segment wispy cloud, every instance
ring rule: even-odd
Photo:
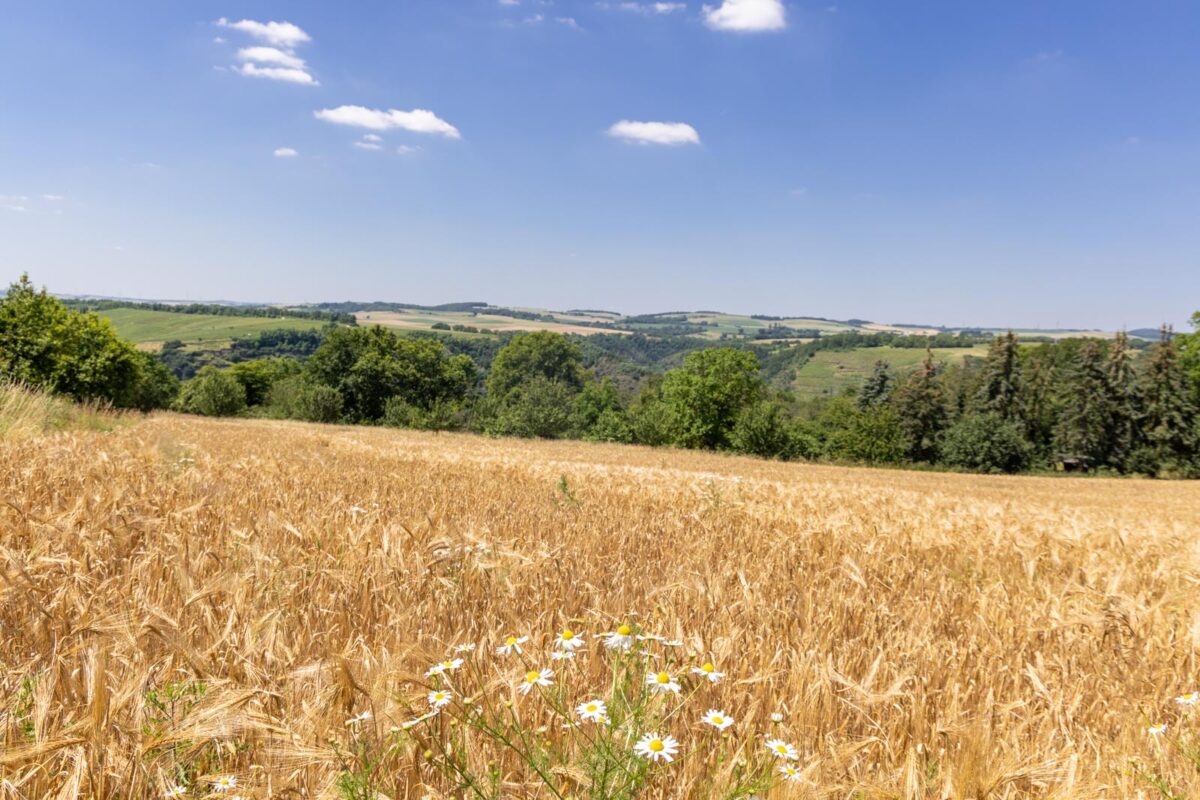
[[[408,145],[398,145],[396,152],[401,155],[406,156],[414,155],[420,152],[421,150],[420,146]]]
[[[284,67],[260,67],[253,63],[245,63],[233,68],[242,75],[250,77],[256,77],[307,85],[318,85],[316,80],[304,70]]]
[[[709,27],[715,30],[739,32],[743,33],[781,30],[786,27],[786,13],[782,0],[725,0],[717,7],[705,5],[703,9],[704,22]]]
[[[266,23],[245,19],[233,23],[223,17],[216,21],[217,26],[242,31],[254,38],[272,45],[285,48],[290,50],[301,44],[311,41],[310,35],[293,23],[271,21]]]
[[[306,68],[305,61],[293,53],[286,52],[277,48],[265,46],[254,46],[240,49],[236,55],[242,62],[256,62],[260,64],[272,65],[302,70]]]
[[[557,17],[555,21],[573,30],[581,31],[583,29],[573,17]]]
[[[363,128],[376,131],[399,129],[420,133],[440,135],[455,139],[462,138],[458,129],[429,110],[419,109],[404,111],[393,109],[385,110],[373,109],[356,105],[343,105],[335,108],[318,110],[313,113],[317,118],[331,123]]]
[[[58,194],[54,194],[46,193],[41,195],[42,199],[49,202],[60,202],[66,199],[65,196]]]
[[[383,141],[382,137],[376,134],[368,134],[363,135],[362,139],[353,143],[356,147],[367,150],[378,151],[383,149]]]
[[[29,197],[22,195],[0,195],[0,209],[16,212],[27,212]]]
[[[276,149],[272,152],[274,156],[280,158],[293,158],[298,156],[299,154],[296,149],[289,147],[281,147]]]
[[[629,142],[641,144],[672,145],[700,144],[699,133],[689,124],[678,122],[665,122],[621,120],[610,127],[607,132],[609,136]]]
[[[646,15],[664,15],[686,10],[686,3],[678,2],[623,2],[617,3],[601,2],[596,5],[602,9],[612,9]]]

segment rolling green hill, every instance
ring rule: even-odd
[[[319,320],[292,318],[246,317],[178,313],[135,308],[115,308],[95,312],[111,321],[121,336],[134,342],[146,349],[155,349],[165,341],[179,340],[189,347],[215,348],[226,346],[232,339],[266,330],[292,329],[307,330],[318,330],[330,323]]]
[[[857,387],[870,375],[876,362],[880,360],[888,362],[896,373],[902,375],[916,368],[926,355],[924,350],[912,348],[874,347],[851,350],[829,350],[816,353],[797,373],[792,383],[792,387],[798,396],[805,398],[836,395],[848,388]],[[981,358],[987,354],[987,346],[969,348],[937,348],[932,351],[936,359],[946,363],[956,363],[969,356]]]

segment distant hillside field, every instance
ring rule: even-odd
[[[329,324],[325,321],[293,318],[245,317],[179,313],[135,308],[117,308],[95,312],[111,321],[121,336],[134,342],[146,349],[155,349],[165,341],[178,340],[189,346],[218,347],[227,345],[231,339],[267,330],[293,329],[306,330],[318,330]]]
[[[601,333],[623,333],[615,328],[585,326],[576,324],[581,321],[607,323],[611,322],[611,318],[576,314],[555,316],[562,321],[529,320],[494,314],[451,311],[430,311],[413,309],[400,311],[374,311],[356,312],[355,317],[360,325],[372,325],[413,330],[432,330],[435,324],[440,323],[451,326],[461,325],[498,332],[533,331],[544,330],[585,335]]]
[[[796,393],[802,397],[830,396],[838,394],[845,389],[860,386],[871,373],[876,362],[880,360],[887,361],[895,372],[902,374],[915,369],[925,357],[925,350],[913,348],[875,347],[841,351],[830,350],[818,352],[799,370],[792,385]],[[983,358],[987,352],[986,345],[969,348],[936,348],[932,351],[936,359],[948,364],[958,363],[969,356]]]

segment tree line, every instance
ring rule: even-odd
[[[85,312],[128,308],[186,314],[195,314],[240,317],[312,319],[347,325],[357,325],[354,313],[306,308],[296,309],[272,306],[236,305],[201,303],[173,304],[169,303],[98,299],[70,299],[62,301],[68,308]]]
[[[167,347],[158,359],[135,350],[96,315],[74,312],[22,278],[0,302],[0,375],[81,399],[101,399],[129,409],[164,408],[211,416],[248,415],[436,430],[468,430],[496,436],[568,438],[726,451],[770,458],[945,467],[978,472],[1019,472],[1057,467],[1164,476],[1200,476],[1200,332],[1175,336],[1168,328],[1143,351],[1125,337],[1021,343],[1012,333],[992,338],[986,357],[945,364],[929,348],[919,368],[902,375],[881,359],[860,389],[834,397],[803,401],[769,381],[757,353],[749,347],[682,348],[650,337],[624,337],[622,355],[678,361],[663,372],[643,374],[636,385],[620,385],[602,374],[609,355],[595,342],[545,331],[517,334],[495,343],[459,343],[476,349],[455,352],[438,336],[401,336],[387,329],[339,326],[300,337],[263,332],[265,355],[200,367],[182,383],[166,366],[181,350]]]

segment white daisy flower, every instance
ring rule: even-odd
[[[497,655],[510,655],[514,653],[519,654],[522,652],[521,645],[528,641],[528,636],[522,637],[510,636],[506,638],[505,643],[501,646],[496,648]]]
[[[665,641],[665,637],[655,634],[638,634],[635,638],[639,641],[646,641],[661,642]]]
[[[557,646],[563,650],[572,651],[584,646],[584,635],[576,633],[570,629],[566,629],[559,634],[557,638]]]
[[[779,771],[782,776],[784,781],[798,782],[804,779],[801,772],[798,768],[788,764],[784,764],[780,766]]]
[[[164,796],[166,798],[179,798],[184,797],[187,793],[186,787],[179,785],[175,785],[168,788]]]
[[[677,740],[670,736],[661,737],[656,733],[648,733],[634,745],[635,754],[652,761],[661,760],[671,762],[678,751],[679,746]]]
[[[733,724],[733,719],[727,716],[723,710],[710,709],[700,718],[703,722],[712,726],[718,730],[723,731]]]
[[[433,666],[425,673],[427,677],[431,677],[460,669],[464,663],[462,658],[455,658],[446,660]]]
[[[770,739],[764,744],[777,758],[781,758],[787,760],[798,760],[799,756],[795,747],[791,744],[779,739]]]
[[[770,720],[774,723],[780,723],[784,720],[784,715],[779,712],[773,712],[770,716]]]
[[[661,643],[665,646],[670,647],[681,647],[685,645],[684,641],[675,639],[673,640],[665,640]]]
[[[717,671],[713,663],[707,662],[700,667],[692,667],[691,672],[715,684],[721,682],[725,676],[725,673]]]
[[[1168,730],[1168,726],[1165,722],[1160,724],[1152,725],[1147,728],[1148,733],[1153,736],[1158,736],[1163,734]]]
[[[453,694],[449,691],[443,690],[429,692],[427,696],[428,702],[430,706],[436,709],[442,708],[450,704],[453,698]]]
[[[477,647],[476,643],[470,642],[457,645],[452,649],[457,653],[469,653],[474,651]]]
[[[527,672],[518,686],[518,690],[527,695],[535,686],[547,687],[553,685],[552,677],[554,672],[549,669],[543,669],[539,671],[532,671]]]
[[[356,726],[371,719],[371,713],[368,709],[347,720],[345,724],[348,726]]]
[[[607,711],[606,704],[603,700],[596,699],[580,704],[576,709],[577,714],[585,721],[594,722],[601,722],[605,720]]]
[[[213,790],[217,792],[222,792],[230,790],[236,787],[237,783],[236,777],[232,776],[221,776],[212,783]]]
[[[622,624],[614,631],[601,634],[605,638],[604,643],[605,647],[609,649],[618,649],[628,651],[632,647],[634,640],[632,629],[628,624]]]
[[[572,650],[556,650],[551,653],[551,659],[556,661],[563,660],[570,660],[576,658],[576,653]]]
[[[662,693],[671,693],[678,694],[680,691],[680,686],[672,677],[668,672],[662,672],[646,674],[646,683],[651,686],[653,690]]]
[[[1200,702],[1200,692],[1193,692],[1187,694],[1181,695],[1175,698],[1175,702],[1179,705],[1184,706],[1193,706]]]

